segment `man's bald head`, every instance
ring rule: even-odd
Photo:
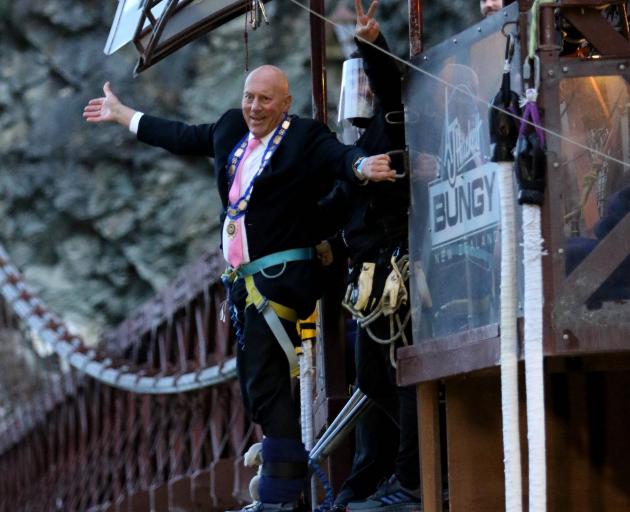
[[[243,115],[251,133],[258,138],[263,137],[269,133],[281,122],[291,105],[291,98],[287,76],[280,68],[270,65],[263,65],[250,72],[245,81],[242,104]]]
[[[263,65],[256,68],[249,73],[246,79],[245,86],[252,80],[260,80],[272,84],[285,94],[289,96],[289,85],[287,76],[284,71],[276,66],[270,65]]]

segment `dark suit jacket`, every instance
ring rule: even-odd
[[[290,128],[266,167],[256,180],[245,219],[250,257],[253,260],[274,252],[295,248],[312,246],[319,242],[318,215],[317,203],[323,191],[330,188],[336,179],[357,180],[352,171],[352,163],[365,153],[358,148],[341,144],[333,133],[322,123],[293,116]],[[162,147],[176,154],[208,156],[214,158],[220,196],[225,210],[227,202],[228,190],[226,167],[230,153],[248,131],[241,111],[234,109],[227,112],[214,124],[190,125],[146,115],[142,116],[138,130],[138,139],[152,145]],[[262,292],[272,299],[287,305],[293,303],[293,291],[289,289],[278,290],[278,283],[270,288],[258,278],[257,283]],[[296,281],[305,289],[312,288],[313,282],[303,274],[311,265],[289,264],[286,277],[290,283]],[[313,307],[309,305],[294,305],[300,314],[300,309]]]

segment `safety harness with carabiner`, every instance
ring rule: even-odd
[[[358,325],[366,330],[371,339],[378,343],[385,344],[391,344],[390,357],[393,366],[395,366],[395,360],[394,356],[395,346],[394,342],[401,339],[405,345],[409,343],[404,333],[411,316],[409,308],[401,318],[400,310],[402,306],[408,304],[408,291],[405,284],[408,280],[409,274],[409,258],[407,254],[400,256],[397,249],[389,260],[391,270],[384,282],[382,291],[374,289],[374,276],[377,264],[373,262],[364,262],[357,280],[349,285],[342,303],[343,307],[348,310],[357,321]],[[381,338],[372,330],[371,326],[377,319],[385,317],[389,319],[389,337]]]
[[[297,355],[301,349],[294,346],[288,333],[282,324],[281,319],[294,323],[298,320],[297,312],[293,309],[264,297],[257,287],[254,281],[254,275],[259,273],[269,279],[279,278],[284,272],[288,262],[312,260],[316,252],[311,248],[298,248],[272,253],[248,263],[243,264],[236,268],[228,267],[222,276],[222,280],[226,286],[230,286],[239,278],[243,278],[247,292],[246,307],[254,306],[262,315],[286,356],[289,363],[291,377],[299,375],[299,365]],[[282,264],[281,270],[272,275],[267,272],[268,268]]]

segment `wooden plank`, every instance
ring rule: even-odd
[[[417,386],[418,431],[419,437],[422,492],[423,510],[438,512],[442,511],[442,484],[441,451],[439,419],[438,386],[437,382],[429,382]]]
[[[497,366],[499,359],[499,329],[497,324],[492,324],[441,338],[437,338],[400,348],[397,352],[397,385],[410,385],[435,380],[490,367]]]
[[[504,481],[500,387],[498,372],[477,374],[464,378],[456,378],[446,381],[446,416],[448,463],[448,481],[450,510],[454,512],[483,512],[504,510]]]
[[[628,463],[630,452],[627,435],[630,419],[630,371],[602,372],[584,372],[578,360],[576,365],[565,374],[554,374],[549,377],[548,410],[548,473],[549,507],[550,512],[569,510],[573,512],[586,512],[596,510],[630,510],[630,467]]]

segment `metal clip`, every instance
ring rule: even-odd
[[[259,27],[258,11],[257,0],[251,0],[250,6],[249,9],[249,23],[252,29],[254,30]]]
[[[512,33],[508,33],[506,36],[508,40],[507,42],[505,60],[509,63],[511,64],[515,50],[515,37]]]
[[[395,111],[387,112],[384,117],[386,122],[393,125],[404,124],[405,121],[404,116],[404,111],[402,110],[400,111]],[[400,119],[396,119],[395,116],[400,116]]]
[[[530,61],[533,61],[533,70],[534,84],[533,88],[538,91],[540,84],[540,60],[537,54],[533,58],[529,58],[525,59],[523,66],[523,81],[531,81],[532,77],[532,70]]]
[[[258,6],[263,19],[264,19],[265,23],[265,24],[269,24],[269,20],[266,14],[266,11],[264,5],[264,1],[262,0],[258,0]]]
[[[282,275],[286,269],[287,263],[285,260],[283,263],[282,261],[282,268],[276,273],[272,275],[266,273],[266,269],[261,269],[260,272],[265,278],[270,279],[274,279]]]
[[[510,25],[515,25],[518,30],[518,22],[516,21],[508,21],[503,24],[501,28],[501,32],[504,36],[508,37],[508,33],[506,33],[506,28]],[[513,35],[512,32],[509,32],[509,34]]]
[[[262,300],[257,303],[253,303],[256,308],[258,312],[262,313],[266,310],[269,305],[269,300],[266,298],[261,296]]]
[[[397,150],[393,150],[386,153],[390,157],[397,155],[402,155],[403,167],[403,173],[396,173],[395,176],[396,179],[400,179],[406,177],[409,173],[409,160],[408,153],[406,149],[401,149]]]
[[[266,24],[269,24],[269,20],[266,13],[263,0],[251,0],[250,13],[250,24],[253,30],[257,29],[261,24],[262,20],[264,20]]]

